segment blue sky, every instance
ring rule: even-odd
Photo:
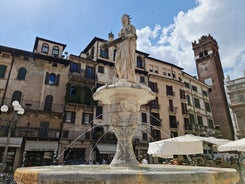
[[[1,21],[0,32],[0,45],[12,47],[25,50],[32,51],[36,36],[63,43],[67,45],[66,50],[68,53],[78,55],[95,36],[106,39],[109,32],[113,32],[116,36],[121,28],[121,24],[120,19],[122,14],[126,13],[131,16],[131,23],[136,27],[138,36],[137,45],[138,50],[148,53],[153,57],[172,63],[184,68],[187,73],[195,75],[194,55],[191,46],[191,42],[197,40],[203,35],[211,34],[217,41],[219,45],[223,68],[225,73],[231,75],[231,78],[242,76],[242,73],[245,68],[245,24],[245,16],[244,12],[245,0],[151,0],[103,0],[71,0],[67,1],[57,0],[0,0],[0,17]]]

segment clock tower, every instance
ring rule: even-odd
[[[210,102],[211,107],[214,120],[214,125],[220,129],[222,134],[222,138],[230,139],[234,139],[234,131],[231,118],[226,96],[224,85],[224,78],[223,71],[219,55],[218,46],[217,42],[212,36],[208,35],[209,36],[203,36],[196,42],[195,40],[192,44],[192,48],[194,52],[195,59],[197,70],[199,80],[210,86],[209,96]]]

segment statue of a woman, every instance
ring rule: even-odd
[[[136,47],[136,40],[137,38],[136,34],[136,30],[134,26],[130,24],[130,19],[129,15],[125,14],[124,14],[121,19],[121,20],[123,27],[120,32],[118,36],[122,38],[122,41],[117,44],[117,49],[115,65],[119,79],[126,79],[124,80],[135,82],[136,80],[135,75],[136,59],[135,55]]]

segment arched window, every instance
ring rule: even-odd
[[[57,75],[53,73],[49,74],[50,73],[46,72],[45,84],[55,85],[58,86],[59,84],[59,82],[60,74]]]
[[[23,67],[21,67],[18,72],[18,74],[17,79],[20,80],[25,80],[25,78],[27,70]]]
[[[56,75],[52,73],[52,74],[49,75],[49,84],[54,85],[56,80]]]
[[[45,99],[44,111],[47,112],[51,112],[52,111],[53,97],[52,95],[47,95]]]
[[[52,53],[53,58],[54,57],[58,57],[59,55],[59,47],[55,46],[53,46]]]
[[[142,58],[143,57],[137,56],[137,67],[140,68],[144,68],[144,64]]]
[[[100,57],[108,59],[109,57],[108,53],[108,49],[107,48],[105,49],[100,49]]]
[[[12,102],[16,100],[20,102],[21,102],[22,92],[20,91],[14,91],[13,95],[12,96]]]
[[[43,43],[42,46],[41,52],[44,53],[48,54],[49,49],[49,45],[45,43]]]

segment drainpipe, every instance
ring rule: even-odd
[[[10,67],[10,71],[9,71],[7,80],[4,91],[1,103],[1,106],[4,105],[4,101],[8,87],[11,74],[13,66],[15,59],[15,49],[12,49],[12,59]]]

